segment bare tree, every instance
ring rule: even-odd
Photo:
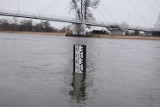
[[[22,31],[32,31],[33,29],[33,24],[32,20],[27,20],[25,19],[21,21],[19,26],[19,30]]]
[[[70,6],[71,4],[71,10],[74,10],[76,13],[76,17],[77,15],[78,20],[83,21],[83,19],[88,22],[90,21],[94,21],[94,19],[93,15],[91,11],[91,9],[96,9],[98,6],[100,2],[100,0],[71,0]]]
[[[45,30],[45,32],[51,32],[52,30],[52,28],[49,22],[47,21],[43,22],[43,23]]]
[[[11,30],[11,25],[9,21],[10,20],[4,19],[0,19],[0,27],[2,31],[6,31]]]
[[[54,31],[54,30],[53,26],[52,28],[49,22],[47,21],[41,21],[41,22],[36,24],[34,27],[34,31],[40,32],[38,31],[43,32],[50,32]]]

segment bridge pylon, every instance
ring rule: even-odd
[[[86,34],[85,29],[86,28],[85,21],[85,16],[84,18],[85,14],[84,14],[85,12],[84,13],[85,9],[84,11],[85,8],[82,9],[82,13],[83,15],[81,16],[80,17],[77,13],[78,10],[75,11],[75,17],[76,21],[83,22],[81,23],[74,23],[73,26],[73,35],[85,35]],[[84,5],[83,7],[85,7]]]
[[[87,26],[83,23],[74,23],[73,26],[73,34],[76,35],[85,35],[86,34],[85,30],[85,26]]]

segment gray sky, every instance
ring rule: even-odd
[[[154,25],[157,19],[157,17],[160,12],[160,0],[101,0],[101,2],[99,6],[96,10],[92,10],[92,11],[94,14],[95,19],[99,22],[111,23],[113,22],[117,23],[121,23],[124,21],[126,21],[130,25],[139,26],[150,27],[154,27]],[[19,9],[20,13],[28,13],[33,14],[33,13],[37,15],[40,14],[46,14],[50,16],[57,17],[73,18],[74,17],[74,13],[72,12],[71,14],[70,10],[69,3],[71,0],[19,0]],[[0,0],[0,11],[13,11],[18,12],[18,0]],[[56,26],[61,26],[66,24],[60,23],[51,23],[54,24]]]

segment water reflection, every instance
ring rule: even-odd
[[[78,103],[82,102],[80,101],[85,101],[87,99],[86,86],[85,82],[86,76],[87,75],[77,73],[73,73],[73,77],[71,85],[72,86],[72,90],[68,93],[70,94],[72,99],[76,101]]]

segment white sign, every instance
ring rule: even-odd
[[[84,51],[85,53],[84,46],[85,45],[75,45],[74,48],[75,48],[74,51],[75,49],[74,54],[74,60],[75,58],[74,63],[75,63],[74,68],[76,73],[82,73],[85,71],[84,68],[85,70],[84,66],[85,62],[84,64],[85,59],[84,61],[84,53],[85,55]]]

